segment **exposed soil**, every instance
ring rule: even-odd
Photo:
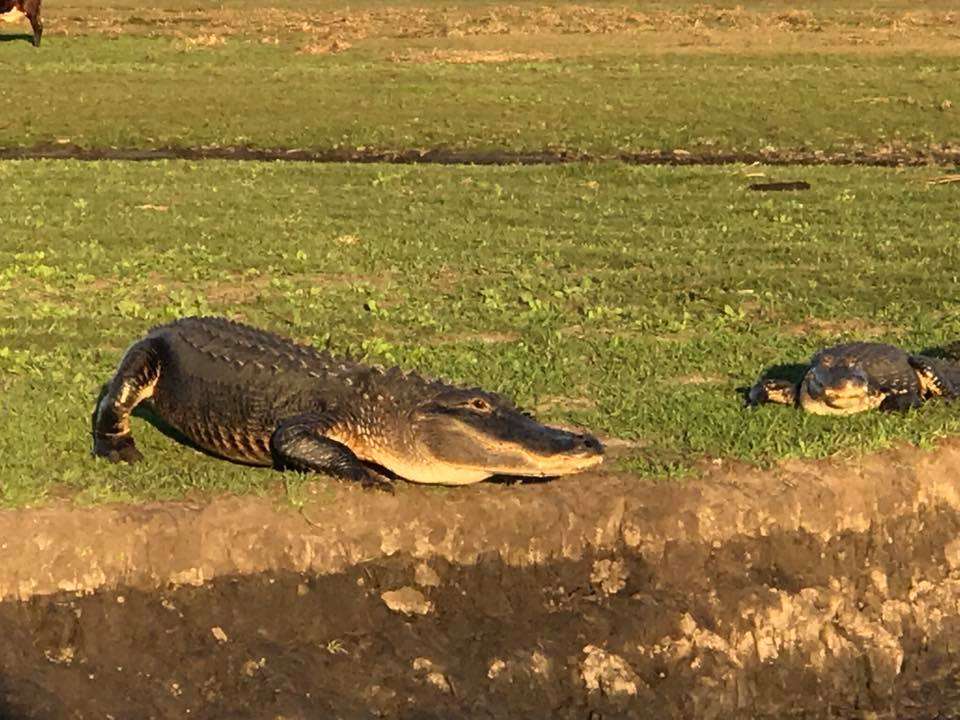
[[[593,155],[568,151],[530,151],[423,149],[389,150],[303,149],[262,148],[240,146],[218,147],[106,148],[86,148],[71,144],[42,144],[29,147],[0,147],[0,160],[49,159],[144,161],[167,159],[306,162],[319,163],[369,163],[467,165],[547,165],[583,162],[604,162],[615,161],[636,165],[669,165],[673,166],[747,164],[814,166],[819,165],[846,166],[850,165],[888,167],[936,165],[960,165],[960,147],[948,146],[924,149],[885,148],[844,152],[792,150],[772,150],[759,152],[691,152],[680,150]]]
[[[389,717],[393,718],[960,717],[960,665],[954,648],[960,621],[960,441],[954,439],[931,453],[905,448],[850,462],[789,462],[771,472],[720,466],[707,479],[682,485],[649,484],[611,471],[533,485],[483,485],[444,492],[402,485],[394,498],[321,482],[301,514],[257,498],[223,498],[209,503],[77,508],[58,506],[0,513],[0,615],[0,718],[244,718]]]

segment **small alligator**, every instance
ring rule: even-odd
[[[129,418],[135,407],[146,400],[156,416],[201,449],[235,462],[301,471],[317,471],[382,489],[391,489],[386,473],[417,483],[460,485],[475,483],[493,476],[550,477],[579,472],[603,462],[603,446],[594,437],[545,426],[512,405],[505,397],[478,389],[458,387],[393,368],[385,370],[342,359],[261,330],[221,318],[191,317],[155,328],[127,350],[93,413],[93,454],[117,462],[135,462],[143,459],[131,435]]]
[[[896,346],[871,342],[854,342],[829,347],[814,354],[801,381],[797,383],[785,380],[761,379],[750,389],[747,401],[749,405],[768,403],[797,405],[807,412],[820,415],[850,415],[873,409],[884,411],[904,410],[919,406],[928,399],[938,396],[949,400],[957,398],[960,387],[960,366],[949,361],[920,355],[911,355]]]

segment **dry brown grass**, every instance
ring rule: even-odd
[[[359,43],[387,43],[386,55],[411,62],[506,62],[539,52],[554,56],[622,51],[661,51],[786,52],[811,51],[860,52],[921,50],[928,54],[960,52],[960,11],[924,10],[795,9],[771,11],[721,8],[703,4],[690,9],[646,11],[630,7],[573,5],[532,7],[509,5],[430,8],[394,7],[308,11],[266,7],[183,9],[103,7],[73,0],[73,4],[59,7],[56,20],[50,23],[53,34],[121,33],[176,36],[187,50],[220,45],[219,37],[237,35],[279,44],[293,43],[300,53],[334,54]],[[499,38],[498,48],[476,47],[469,39]],[[416,42],[427,39],[438,40],[437,58]],[[545,40],[547,48],[530,47]]]

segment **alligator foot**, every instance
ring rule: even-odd
[[[797,384],[786,380],[762,379],[755,384],[749,391],[746,401],[746,406],[755,406],[766,403],[791,405],[795,404],[797,395]]]
[[[361,487],[366,490],[373,490],[387,493],[392,495],[395,491],[395,487],[393,482],[373,471],[366,470],[366,476],[359,480]]]
[[[911,409],[919,407],[923,404],[923,400],[919,393],[915,392],[905,392],[907,393],[890,394],[886,396],[879,406],[879,411],[890,412],[904,412]]]
[[[125,462],[131,464],[141,461],[143,457],[142,453],[138,450],[132,437],[128,435],[119,437],[109,437],[95,436],[92,454],[96,457],[102,457],[113,463]]]
[[[360,483],[360,487],[392,492],[392,483],[367,468],[348,447],[322,435],[326,427],[325,419],[319,415],[309,413],[285,420],[272,435],[270,443],[275,465],[278,469],[287,469],[305,472],[317,472],[329,474],[339,479]]]

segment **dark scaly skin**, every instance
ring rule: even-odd
[[[896,346],[869,342],[853,342],[830,347],[815,353],[800,384],[782,380],[762,379],[749,391],[748,403],[754,405],[765,403],[796,404],[808,412],[829,415],[848,415],[875,409],[886,411],[903,410],[918,406],[932,397],[954,399],[960,386],[960,367],[950,361],[911,355]]]
[[[227,459],[250,464],[305,471],[321,471],[366,484],[383,485],[383,479],[368,467],[372,463],[419,482],[465,484],[495,473],[539,475],[558,467],[561,474],[598,462],[603,450],[593,438],[548,428],[519,412],[501,397],[475,389],[463,389],[395,369],[385,370],[338,358],[264,331],[219,318],[187,318],[154,329],[127,351],[93,416],[94,454],[115,461],[135,462],[141,458],[130,434],[129,415],[139,402],[147,401],[156,415],[199,447]],[[529,455],[539,457],[544,472],[530,465]]]

